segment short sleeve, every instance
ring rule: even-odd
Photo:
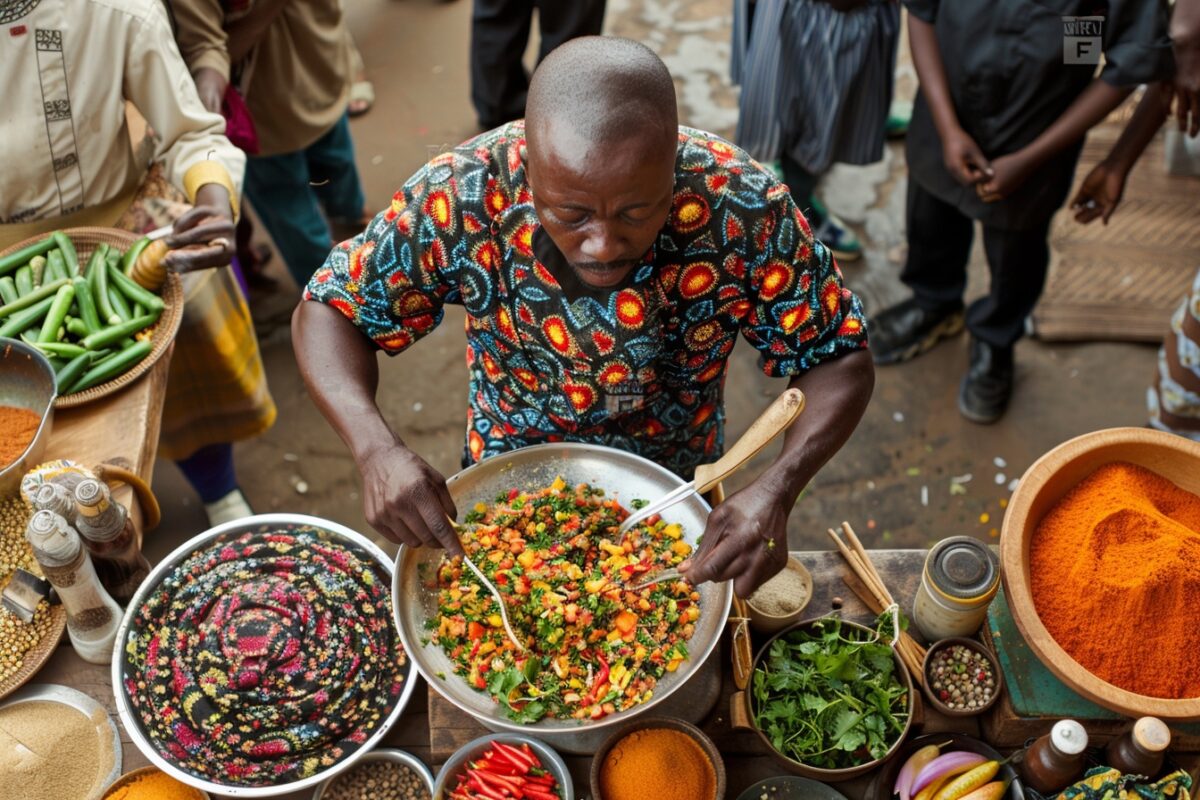
[[[1165,3],[1158,0],[1117,0],[1111,3],[1106,21],[1109,28],[1104,34],[1105,45],[1104,52],[1105,64],[1100,77],[1112,86],[1127,88],[1171,78],[1174,72],[1174,60],[1168,30],[1168,15]]]
[[[435,158],[416,173],[394,197],[389,207],[376,216],[363,233],[334,247],[323,266],[311,277],[303,299],[327,304],[346,316],[361,332],[388,354],[399,354],[442,322],[444,303],[460,301],[453,264],[453,244],[465,238],[462,233],[462,215],[453,192],[453,153]]]
[[[813,237],[809,225],[795,205],[784,186],[777,184],[769,190],[767,211],[753,240],[755,255],[747,257],[746,292],[751,311],[743,318],[742,334],[760,353],[761,366],[766,374],[775,377],[795,377],[818,365],[866,347],[867,341],[861,301],[844,285],[842,276],[829,250]]]
[[[903,6],[915,17],[929,24],[935,24],[940,4],[940,0],[902,0]]]

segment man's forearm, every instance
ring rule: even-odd
[[[764,472],[760,479],[775,484],[774,488],[787,503],[793,504],[803,489],[832,456],[840,450],[858,425],[870,399],[874,384],[874,371],[870,354],[864,350],[847,355],[817,367],[790,382],[790,386],[801,390],[805,396],[805,409],[785,435],[783,449],[776,461]]]
[[[292,328],[295,356],[303,379],[316,405],[359,462],[376,446],[395,442],[399,439],[384,420],[375,399],[379,378],[375,347],[346,318],[333,308],[317,302],[302,301],[293,315]]]
[[[960,127],[950,93],[934,27],[910,13],[908,19],[911,51],[918,76],[921,90],[930,109],[935,125],[943,139],[947,138],[948,132]]]
[[[1131,93],[1132,89],[1115,87],[1097,77],[1054,123],[1025,148],[1035,164],[1042,164],[1081,140],[1092,127],[1101,121]]]
[[[1148,87],[1134,114],[1111,151],[1106,160],[1118,169],[1127,174],[1133,167],[1169,115],[1172,96],[1169,85],[1159,84]]]
[[[1171,16],[1169,29],[1170,37],[1175,45],[1180,46],[1200,47],[1200,0],[1176,0]]]

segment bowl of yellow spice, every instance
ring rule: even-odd
[[[598,750],[593,760],[590,775],[590,786],[595,800],[643,800],[648,797],[657,800],[723,800],[726,787],[726,776],[721,756],[713,741],[695,726],[677,719],[661,718],[646,718],[620,728]]]
[[[155,767],[150,766],[134,770],[123,775],[105,790],[102,800],[210,800],[210,795],[202,790],[190,787]]]

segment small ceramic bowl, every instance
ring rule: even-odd
[[[992,707],[998,699],[1003,688],[1003,676],[998,659],[989,649],[976,640],[960,637],[953,637],[938,641],[928,649],[922,668],[926,679],[923,686],[924,694],[932,706],[939,712],[947,716],[964,717],[978,715]],[[929,676],[934,657],[939,651],[955,645],[960,645],[982,655],[990,665],[995,682],[994,689],[991,696],[985,703],[974,708],[958,709],[947,706],[932,687],[933,680]]]
[[[333,777],[319,785],[314,793],[313,800],[323,800],[334,783],[351,774],[362,765],[383,761],[395,763],[408,767],[420,776],[423,783],[432,795],[434,788],[434,779],[431,771],[420,759],[413,755],[399,749],[379,748],[364,755],[349,769],[345,772]]]
[[[434,784],[433,795],[434,800],[443,800],[456,785],[460,774],[464,772],[468,762],[478,759],[488,750],[493,742],[519,746],[526,743],[535,752],[543,768],[553,774],[558,783],[561,800],[575,800],[574,788],[570,773],[564,761],[551,747],[532,737],[514,733],[496,733],[480,737],[459,748],[446,762],[440,771]]]
[[[596,752],[592,761],[589,778],[592,797],[596,800],[604,800],[600,785],[600,775],[602,767],[611,749],[626,736],[635,732],[650,729],[668,729],[681,732],[693,739],[701,748],[713,766],[716,780],[715,795],[711,800],[723,800],[726,788],[726,773],[721,755],[714,742],[697,727],[681,720],[662,717],[649,717],[632,722],[620,728],[607,738]],[[694,800],[709,800],[709,798],[697,798]]]
[[[745,599],[751,626],[760,633],[773,634],[791,625],[800,620],[813,594],[813,578],[808,569],[796,557],[789,557],[785,567],[799,575],[805,585],[805,596],[798,607],[784,615],[769,614],[755,606],[752,597]]]
[[[149,766],[128,772],[122,775],[108,787],[100,797],[108,798],[119,789],[129,785],[143,777],[155,773],[163,773],[157,767]],[[194,793],[194,797],[204,800],[211,800],[211,796],[205,791],[187,786],[187,791]]]

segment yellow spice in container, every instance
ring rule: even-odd
[[[204,796],[201,792],[180,782],[171,776],[159,770],[155,770],[144,773],[128,783],[123,784],[106,794],[104,800],[201,800]]]

